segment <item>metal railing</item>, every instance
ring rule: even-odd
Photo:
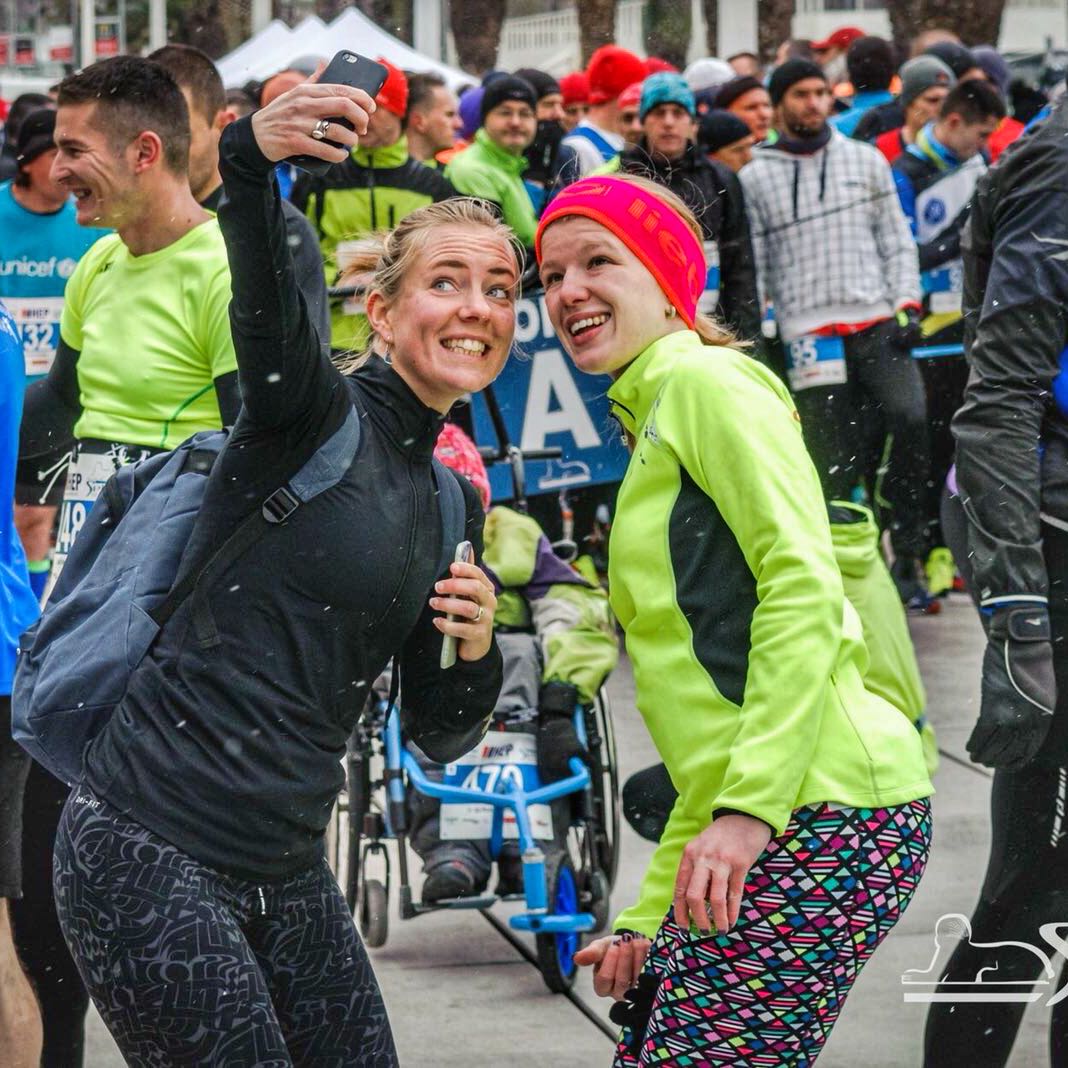
[[[508,70],[519,65],[534,65],[560,72],[576,68],[580,63],[579,25],[577,9],[573,7],[559,11],[507,19],[502,30],[497,66]],[[616,7],[616,43],[640,54],[645,52],[643,21],[645,0],[623,0]]]

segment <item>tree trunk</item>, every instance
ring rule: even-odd
[[[197,46],[213,59],[218,59],[230,51],[230,42],[222,11],[222,0],[194,0],[176,11],[171,7],[172,23],[169,41]]]
[[[955,0],[951,5],[942,0],[899,0],[888,6],[894,38],[899,45],[905,45],[922,31],[932,29],[946,29],[955,33],[968,45],[996,42],[999,36],[1005,0]]]
[[[222,20],[228,44],[227,52],[251,36],[251,0],[227,0],[222,6]]]
[[[315,0],[315,14],[325,22],[330,23],[340,15],[350,4],[345,0]]]
[[[660,57],[682,69],[686,66],[686,58],[692,31],[691,4],[686,0],[648,0],[645,11],[646,44],[649,55]]]
[[[795,0],[757,0],[758,42],[758,50],[761,61],[765,63],[772,62],[781,43],[792,36],[792,24],[795,8]]]
[[[411,0],[374,0],[371,13],[372,20],[387,32],[408,44],[412,44],[412,7]],[[469,0],[461,0],[466,4]]]
[[[706,27],[706,51],[708,56],[718,56],[719,52],[718,43],[718,14],[719,0],[702,0],[702,4]]]
[[[581,63],[585,66],[593,52],[602,45],[612,43],[615,37],[615,0],[580,0],[577,6],[580,31]]]
[[[454,0],[450,5],[450,23],[456,46],[460,68],[479,75],[495,67],[507,0]]]

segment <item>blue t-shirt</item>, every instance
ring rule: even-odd
[[[843,112],[831,115],[828,122],[845,136],[852,137],[863,116],[874,107],[890,102],[894,99],[894,95],[887,90],[880,91],[864,91],[856,93],[849,109]]]
[[[38,618],[38,604],[31,590],[24,551],[14,524],[14,488],[25,373],[21,340],[13,319],[0,301],[0,695],[10,695],[19,636]]]
[[[0,294],[22,338],[27,382],[31,382],[47,373],[54,359],[60,336],[60,323],[65,285],[85,251],[110,230],[78,226],[74,202],[70,199],[58,212],[47,214],[32,212],[18,204],[13,195],[11,182],[0,184]]]

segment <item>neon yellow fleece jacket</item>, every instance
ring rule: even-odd
[[[723,809],[758,816],[781,835],[797,807],[826,802],[859,807],[883,807],[912,801],[932,794],[918,733],[901,713],[862,684],[867,658],[859,619],[845,598],[818,476],[802,441],[800,422],[790,395],[774,374],[746,355],[726,348],[705,347],[696,333],[684,330],[658,340],[629,365],[608,391],[614,411],[636,442],[619,494],[609,551],[610,596],[633,664],[638,706],[680,796],[643,881],[639,901],[617,917],[616,926],[654,936],[669,907],[681,851]]]

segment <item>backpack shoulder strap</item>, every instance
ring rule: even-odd
[[[436,575],[441,575],[447,572],[453,558],[457,544],[465,539],[466,527],[466,511],[464,495],[455,474],[438,460],[434,459],[432,464],[438,491],[438,499],[442,522],[442,551]]]
[[[298,507],[339,482],[356,456],[361,438],[360,418],[354,407],[350,407],[342,426],[319,448],[285,486],[279,488],[266,499],[261,508],[248,516],[219,547],[197,566],[192,566],[151,615],[161,628],[193,592],[207,572],[224,568],[239,557],[261,537],[269,525],[278,524],[289,518]]]
[[[618,150],[614,148],[600,132],[588,126],[580,126],[571,132],[573,136],[580,136],[588,140],[601,155],[605,162],[609,162],[619,154]]]

